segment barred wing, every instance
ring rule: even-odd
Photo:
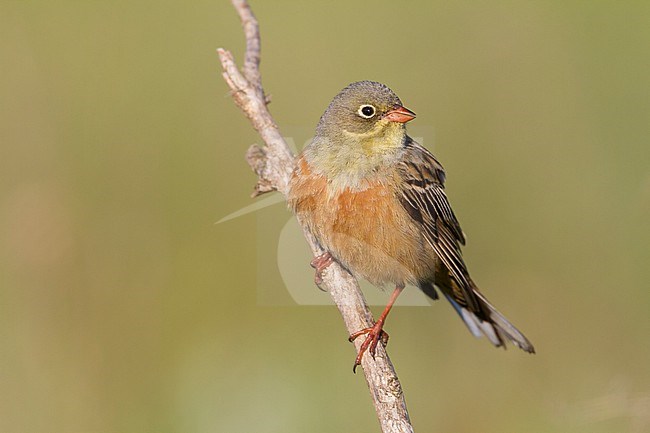
[[[400,200],[403,206],[414,220],[421,224],[426,240],[448,270],[451,277],[456,284],[453,284],[454,297],[461,305],[467,306],[473,311],[478,311],[478,305],[461,252],[460,247],[465,244],[465,236],[444,192],[445,172],[441,165],[429,151],[411,139],[407,137],[404,156],[400,162],[399,167],[403,182]]]

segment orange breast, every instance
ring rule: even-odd
[[[428,279],[433,276],[435,261],[433,254],[426,245],[418,226],[404,210],[397,196],[395,181],[389,175],[368,184],[362,190],[356,191],[345,188],[339,191],[333,191],[325,178],[312,172],[307,162],[301,159],[293,176],[289,200],[289,204],[302,224],[306,225],[326,250],[330,253],[356,276],[365,278],[377,286],[385,283],[406,284]]]

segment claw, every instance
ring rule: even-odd
[[[353,367],[353,373],[356,373],[356,367],[361,364],[362,357],[368,348],[373,359],[375,358],[377,344],[381,341],[384,347],[387,345],[389,336],[383,329],[386,318],[397,298],[404,288],[404,285],[397,285],[390,298],[383,312],[375,324],[371,327],[363,329],[354,333],[349,336],[350,343],[360,336],[366,334],[366,337],[360,348]]]
[[[380,320],[372,327],[363,329],[350,335],[349,340],[351,342],[362,335],[366,334],[366,337],[360,348],[353,367],[353,373],[356,373],[356,367],[361,365],[361,361],[365,352],[369,351],[373,359],[375,359],[377,345],[381,341],[383,346],[385,347],[388,341],[389,335],[383,329],[384,320]]]
[[[320,287],[322,283],[322,274],[325,269],[334,262],[334,259],[329,252],[326,252],[316,257],[310,262],[310,266],[316,269],[314,280],[315,284]]]

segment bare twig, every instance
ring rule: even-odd
[[[246,0],[231,0],[240,17],[246,38],[246,51],[243,72],[239,71],[230,52],[223,49],[217,49],[223,69],[223,77],[231,90],[234,101],[249,119],[265,143],[263,147],[254,145],[249,148],[246,157],[249,164],[259,178],[253,197],[276,189],[286,196],[293,165],[293,156],[267,108],[268,100],[264,94],[259,70],[260,56],[260,39],[257,21]],[[383,433],[413,432],[408,414],[402,389],[392,364],[383,347],[379,344],[375,359],[365,355],[362,360],[362,366]],[[372,325],[374,321],[361,291],[355,279],[336,263],[326,269],[323,276],[323,283],[341,313],[349,334]],[[314,254],[318,255],[323,252],[307,229],[303,228],[305,236]],[[358,339],[355,343],[357,352],[362,341]]]

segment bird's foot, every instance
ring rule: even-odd
[[[350,335],[349,340],[351,342],[365,333],[366,337],[360,348],[353,367],[353,372],[356,373],[356,367],[360,365],[364,354],[368,349],[373,359],[375,358],[377,344],[381,341],[384,347],[388,344],[389,335],[383,330],[384,320],[380,320],[376,322],[374,326],[363,329]]]
[[[312,267],[316,270],[314,280],[315,284],[320,287],[322,283],[322,274],[325,269],[334,262],[334,259],[329,252],[326,252],[314,258],[310,263],[311,267]]]

